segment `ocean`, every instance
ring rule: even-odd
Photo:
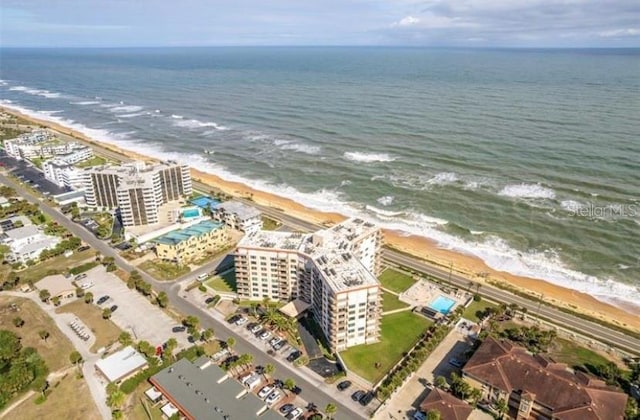
[[[0,98],[3,105],[74,128],[102,141],[161,158],[171,158],[230,180],[241,181],[258,189],[286,196],[313,208],[366,217],[386,227],[432,238],[442,246],[479,257],[493,268],[545,280],[615,303],[640,303],[640,50],[552,50],[377,48],[264,48],[80,49],[0,49]]]

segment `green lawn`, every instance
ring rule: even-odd
[[[63,273],[68,269],[78,265],[83,261],[95,257],[95,251],[91,249],[80,252],[74,252],[74,254],[69,257],[62,255],[37,264],[17,273],[20,278],[20,284],[26,284],[30,282],[36,283],[44,277],[51,274],[59,274]]]
[[[235,271],[231,269],[205,282],[205,286],[218,291],[225,292],[237,292],[236,284]]]
[[[381,322],[381,341],[375,344],[355,346],[344,351],[340,354],[349,369],[373,383],[377,382],[402,356],[404,352],[408,351],[417,340],[419,335],[431,324],[430,320],[408,311],[383,316]],[[374,367],[376,363],[380,363],[379,368]]]
[[[580,346],[576,343],[560,338],[556,338],[551,346],[549,350],[549,355],[558,362],[565,363],[571,367],[584,366],[588,364],[594,366],[607,364],[610,360],[587,348]]]
[[[408,289],[410,286],[414,284],[414,280],[411,276],[401,272],[394,269],[388,268],[380,275],[379,279],[382,284],[384,288],[391,290],[397,293],[401,293]]]
[[[488,302],[484,300],[478,302],[474,301],[467,307],[463,313],[463,317],[467,319],[475,322],[479,322],[480,320],[476,313],[485,310],[485,308],[489,307],[493,308],[497,308],[497,305]]]
[[[173,280],[182,276],[190,272],[190,268],[188,266],[178,265],[174,263],[165,262],[158,260],[148,260],[137,266],[158,280]]]
[[[391,311],[394,310],[409,307],[406,303],[400,301],[397,296],[387,292],[383,292],[383,312]]]
[[[103,165],[107,163],[106,159],[100,156],[94,156],[93,158],[77,163],[75,166],[79,168],[84,168],[96,166]]]
[[[274,220],[268,217],[264,216],[262,216],[263,226],[263,230],[270,231],[271,231],[275,230],[281,226],[281,223]]]

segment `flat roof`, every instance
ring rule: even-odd
[[[261,216],[261,212],[256,208],[245,204],[241,202],[232,200],[232,201],[223,202],[216,208],[221,209],[227,213],[231,213],[235,215],[242,220],[245,220]]]
[[[18,240],[26,238],[37,235],[40,233],[39,229],[35,226],[31,225],[27,225],[22,227],[13,229],[4,233],[9,239]]]
[[[153,242],[166,245],[176,245],[183,241],[187,240],[192,237],[201,236],[223,227],[223,224],[207,220],[205,220],[183,229],[178,230],[167,233],[153,240]]]
[[[127,346],[119,351],[107,357],[96,362],[96,368],[98,368],[110,382],[115,382],[135,371],[144,367],[148,364],[147,360],[131,346]]]
[[[190,203],[202,208],[216,208],[221,202],[208,196],[201,196],[190,200]]]
[[[246,419],[257,418],[269,420],[283,419],[278,414],[271,410],[267,410],[263,414],[257,415],[264,410],[265,403],[255,395],[249,392],[235,379],[227,377],[225,372],[206,357],[202,357],[193,362],[183,358],[150,378],[151,383],[182,411],[196,419],[218,419],[223,420],[226,414],[231,419]]]

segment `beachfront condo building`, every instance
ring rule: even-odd
[[[212,216],[215,220],[225,224],[232,229],[238,230],[250,235],[255,233],[262,229],[263,226],[262,215],[260,211],[254,207],[250,206],[238,201],[228,201],[218,205],[213,212]]]
[[[180,264],[187,264],[199,259],[228,245],[230,239],[229,230],[224,224],[219,223],[209,220],[205,220],[183,229],[170,232],[153,240],[157,257],[165,261]]]
[[[189,167],[172,162],[167,162],[150,165],[143,162],[137,162],[129,164],[96,166],[85,170],[85,199],[88,206],[106,209],[119,208],[124,227],[159,223],[159,209],[161,205],[191,195],[192,189]]]
[[[380,268],[382,233],[377,226],[359,219],[350,219],[333,227],[311,234],[271,231],[261,231],[246,236],[240,241],[234,254],[237,287],[239,296],[244,299],[261,300],[266,297],[277,301],[290,301],[298,299],[307,304],[321,327],[333,351],[340,351],[355,345],[371,343],[379,341],[382,294],[377,278]]]
[[[64,188],[68,188],[76,190],[82,190],[85,186],[85,175],[83,170],[74,166],[74,164],[55,158],[43,162],[42,167],[45,178],[59,186]]]

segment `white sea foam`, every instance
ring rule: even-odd
[[[118,113],[134,113],[143,110],[143,106],[133,105],[120,105],[122,106],[117,106],[111,107],[109,108],[111,112]]]
[[[171,118],[176,119],[183,119],[184,117],[180,115],[174,114],[173,115],[172,113]],[[157,109],[156,112],[159,112]]]
[[[4,86],[8,85],[8,82],[4,80],[0,79],[0,86]]]
[[[341,181],[340,187],[342,187],[347,186],[352,184],[352,181],[348,180],[345,180]]]
[[[62,97],[61,93],[56,92],[52,92],[48,90],[44,89],[36,89],[23,86],[14,86],[9,88],[10,91],[20,91],[29,94],[43,97],[52,99]]]
[[[374,213],[377,216],[383,220],[396,220],[404,215],[404,212],[400,211],[393,211],[381,209],[370,205],[366,205],[365,208],[367,210]]]
[[[483,231],[480,231],[470,230],[470,233],[473,235],[482,235],[486,232]]]
[[[459,180],[458,175],[452,172],[442,172],[437,174],[426,182],[429,184],[436,185],[445,185],[457,182]]]
[[[386,195],[388,196],[383,196],[378,198],[377,201],[380,205],[387,206],[391,205],[394,201],[395,197],[390,195]]]
[[[70,104],[77,105],[81,105],[83,106],[100,104],[100,101],[84,100],[86,101],[82,101],[70,102]]]
[[[536,184],[528,184],[522,183],[520,184],[514,184],[505,186],[499,193],[500,195],[513,198],[534,199],[555,199],[555,191],[538,183]]]
[[[145,112],[132,112],[134,113],[124,114],[120,114],[119,113],[118,118],[132,118],[140,116],[148,115],[151,113]]]
[[[351,161],[363,163],[386,162],[391,162],[397,159],[385,153],[376,153],[354,152],[345,152],[343,156],[346,159]]]
[[[319,146],[316,146],[305,144],[290,142],[286,142],[279,145],[280,149],[285,150],[290,150],[312,155],[318,154],[321,150]]]
[[[238,175],[198,154],[186,154],[178,152],[168,152],[159,144],[150,144],[145,141],[137,141],[123,134],[113,134],[106,130],[92,129],[81,124],[52,115],[41,114],[12,104],[5,106],[35,117],[56,122],[77,130],[97,140],[116,145],[132,151],[141,153],[160,159],[172,159],[192,166],[230,181],[240,182],[263,191],[287,197],[306,206],[323,211],[338,212],[349,217],[361,217],[377,223],[386,228],[415,235],[427,237],[437,242],[441,247],[476,256],[485,261],[492,268],[518,275],[543,279],[559,285],[587,293],[602,300],[636,303],[640,300],[640,292],[637,288],[608,279],[601,279],[567,268],[555,250],[522,252],[511,247],[503,239],[490,235],[479,236],[477,241],[469,241],[442,231],[438,226],[447,223],[446,220],[435,218],[411,210],[392,216],[384,216],[386,210],[355,206],[345,201],[345,197],[339,191],[324,189],[308,193],[301,192],[289,185],[276,185],[260,180],[252,180]]]
[[[586,204],[578,201],[572,200],[562,200],[560,204],[563,209],[571,213],[574,213],[578,211],[586,206]]]
[[[203,128],[207,127],[211,127],[217,130],[223,131],[229,129],[226,127],[218,124],[214,122],[203,122],[196,119],[191,119],[187,120],[180,118],[174,118],[175,120],[173,123],[174,126],[182,128],[193,129]]]

